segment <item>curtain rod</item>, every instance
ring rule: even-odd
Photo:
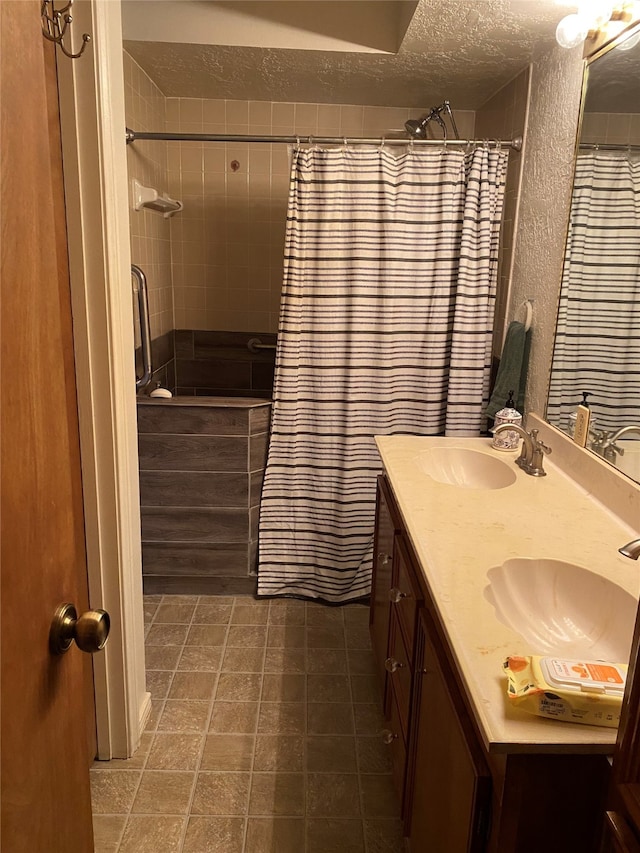
[[[614,150],[627,151],[629,150],[640,151],[640,145],[636,144],[631,144],[601,143],[579,143],[579,149],[600,150]]]
[[[517,151],[521,150],[523,141],[521,136],[508,140],[486,139],[471,140],[449,139],[431,139],[423,140],[404,138],[319,137],[313,136],[239,135],[186,133],[140,132],[126,128],[126,143],[129,144],[137,140],[188,141],[211,142],[266,143],[303,144],[346,144],[409,145],[413,144],[438,146],[447,145],[486,145],[491,148],[500,147],[509,147]]]

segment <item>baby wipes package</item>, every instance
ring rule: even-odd
[[[555,657],[533,656],[528,657],[512,656],[504,662],[504,669],[508,679],[508,697],[513,705],[537,715],[567,721],[614,728],[618,727],[628,665],[597,661],[569,660]]]

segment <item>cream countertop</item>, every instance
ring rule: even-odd
[[[616,549],[638,535],[545,457],[546,477],[538,478],[526,474],[515,465],[516,452],[493,451],[487,438],[450,438],[411,436],[383,436],[375,439],[406,526],[446,632],[487,749],[492,752],[611,752],[617,730],[542,719],[508,706],[502,664],[509,654],[527,655],[535,653],[519,635],[499,621],[483,594],[488,570],[513,557],[550,558],[574,563],[610,579],[637,598],[640,592],[640,564],[619,554]],[[438,445],[480,450],[514,466],[516,483],[503,489],[473,490],[439,483],[426,475],[416,463],[416,455]]]

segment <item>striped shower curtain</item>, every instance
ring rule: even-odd
[[[284,283],[276,360],[271,438],[260,512],[258,595],[304,596],[335,603],[362,598],[370,591],[376,476],[382,468],[372,436],[395,434],[479,436],[488,395],[499,234],[508,153],[499,150],[408,150],[399,156],[379,148],[294,150],[287,222]]]
[[[590,392],[595,428],[614,430],[624,425],[640,423],[640,162],[631,160],[629,155],[595,154],[580,155],[577,162],[563,275],[547,412],[549,421],[563,428],[567,428],[568,416],[582,398],[582,391]]]

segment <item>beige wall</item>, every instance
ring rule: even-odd
[[[133,209],[131,197],[131,181],[136,177],[143,185],[155,188],[161,193],[168,191],[167,172],[167,143],[156,141],[139,141],[126,147],[130,197],[130,226],[132,263],[139,265],[145,273],[148,281],[151,333],[152,339],[174,328],[173,301],[171,271],[170,220],[164,218],[162,214],[146,209],[139,211]],[[127,126],[138,131],[163,131],[165,126],[165,97],[141,68],[124,51],[125,111]],[[136,331],[136,342],[140,338]]]
[[[171,230],[176,328],[260,332],[277,331],[283,271],[283,253],[289,182],[289,153],[285,144],[172,142],[168,144],[168,175],[170,192],[184,202],[184,212],[171,219]],[[167,98],[167,131],[241,134],[337,136],[378,136],[402,129],[406,120],[420,113],[414,109],[298,103]],[[461,111],[455,115],[461,136],[473,135],[474,113]],[[232,162],[237,161],[238,171],[233,171]]]
[[[511,150],[509,156],[509,162],[506,181],[499,264],[493,347],[494,355],[500,357],[502,347],[512,268],[514,236],[518,210],[521,183],[522,161],[522,152]],[[492,138],[511,139],[524,136],[529,89],[529,69],[527,68],[500,90],[476,112],[475,132],[476,138]]]
[[[513,255],[513,271],[508,315],[512,318],[526,299],[533,298],[532,346],[527,387],[526,411],[535,411],[544,416],[555,332],[557,309],[573,176],[574,153],[583,73],[581,46],[570,51],[557,47],[536,59],[531,66],[531,92],[523,158],[522,186]]]

